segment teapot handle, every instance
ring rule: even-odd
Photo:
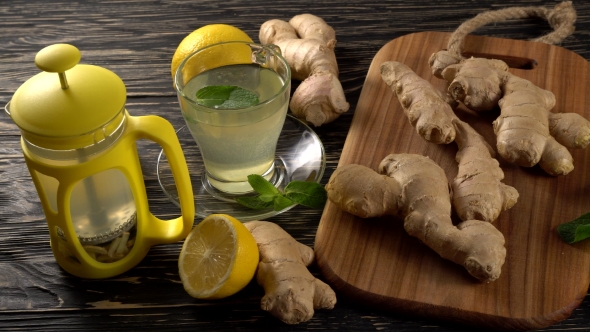
[[[181,216],[171,220],[162,220],[154,216],[150,212],[150,222],[145,234],[146,239],[154,244],[161,244],[177,242],[184,239],[192,229],[195,216],[195,208],[194,197],[186,161],[177,136],[173,127],[168,121],[161,117],[153,115],[145,116],[128,116],[130,132],[134,134],[136,140],[142,138],[151,140],[159,144],[163,149],[171,169],[175,182],[177,188],[181,211]]]

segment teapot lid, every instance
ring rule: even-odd
[[[56,44],[46,47],[38,52],[35,58],[35,63],[42,72],[34,76],[21,85],[14,94],[10,103],[10,116],[21,130],[24,136],[28,135],[41,146],[45,138],[49,141],[62,141],[84,136],[106,125],[118,116],[124,109],[126,98],[126,89],[124,83],[115,73],[104,68],[92,65],[78,64],[81,57],[80,51],[74,46],[67,44]]]

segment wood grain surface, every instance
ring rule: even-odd
[[[590,284],[590,243],[584,242],[571,246],[562,241],[555,230],[557,226],[590,210],[590,203],[583,193],[588,191],[588,173],[584,171],[590,167],[590,152],[574,151],[575,171],[564,177],[550,177],[538,168],[524,168],[501,162],[506,177],[503,182],[516,188],[519,193],[518,203],[493,223],[505,235],[507,254],[501,277],[492,283],[480,283],[459,266],[446,261],[404,231],[402,218],[363,219],[344,212],[331,203],[325,208],[316,237],[315,248],[318,265],[326,278],[337,290],[366,303],[377,303],[397,311],[418,312],[426,317],[453,320],[496,329],[513,329],[526,330],[544,328],[566,318],[581,301]],[[379,67],[384,61],[397,61],[405,64],[440,90],[446,89],[446,82],[433,76],[427,61],[431,54],[445,48],[450,33],[423,32],[406,35],[389,42],[377,53],[369,70],[341,156],[339,165],[361,164],[376,170],[384,157],[392,153],[414,153],[428,156],[446,171],[449,180],[457,175],[456,145],[436,145],[423,140],[408,121],[397,98],[381,77]],[[558,102],[553,110],[579,113],[589,119],[590,74],[588,62],[575,53],[560,47],[524,41],[470,35],[465,41],[464,52],[472,54],[477,53],[484,57],[500,59],[512,58],[535,61],[535,69],[510,69],[513,73],[553,92]],[[484,135],[491,147],[496,145],[491,123],[498,114],[498,110],[481,115],[462,108],[457,114]],[[341,247],[342,239],[346,239],[346,250]]]
[[[157,114],[167,119],[177,128],[184,125],[170,78],[170,61],[177,46],[188,33],[205,24],[226,23],[242,28],[257,42],[259,26],[266,20],[276,18],[287,20],[298,13],[310,12],[323,18],[336,29],[338,42],[336,48],[341,80],[352,108],[333,123],[315,129],[327,151],[327,167],[322,183],[326,182],[338,163],[372,59],[385,44],[398,37],[420,31],[452,31],[464,21],[483,11],[520,5],[551,6],[558,2],[542,0],[475,0],[445,0],[433,2],[418,0],[369,0],[365,1],[335,0],[268,1],[216,0],[183,1],[179,0],[142,1],[132,0],[0,0],[0,106],[5,105],[20,85],[38,72],[33,62],[36,52],[53,43],[72,43],[82,51],[82,62],[106,67],[120,76],[127,86],[127,108],[132,115]],[[219,301],[199,301],[188,296],[182,287],[176,266],[181,243],[153,247],[145,259],[133,269],[117,277],[104,280],[86,280],[73,277],[60,269],[51,253],[46,221],[20,150],[18,129],[5,114],[0,116],[0,330],[55,331],[175,331],[190,330],[225,331],[248,330],[299,331],[310,330],[389,331],[473,331],[458,324],[421,316],[414,316],[360,303],[355,298],[340,294],[335,309],[317,311],[309,322],[293,326],[285,325],[259,308],[262,289],[254,283],[235,296]],[[165,196],[158,185],[155,167],[160,148],[153,143],[140,141],[139,146],[150,208],[155,215],[167,219],[178,214],[178,210]],[[268,219],[279,224],[302,243],[313,247],[322,211],[297,207],[287,213]],[[524,40],[535,38],[552,30],[547,23],[539,19],[523,19],[482,27],[474,34]],[[590,56],[590,4],[586,1],[574,0],[578,16],[575,33],[560,45],[588,60]],[[586,295],[584,300],[568,319],[541,330],[548,331],[590,331],[590,296]],[[312,265],[311,271],[319,278],[326,280],[317,267]]]

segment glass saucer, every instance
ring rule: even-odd
[[[323,145],[314,131],[304,123],[288,114],[277,144],[275,163],[275,181],[271,180],[279,189],[283,189],[288,183],[295,180],[319,182],[324,174],[326,163],[326,158]],[[256,210],[244,207],[234,201],[234,197],[247,196],[257,196],[255,192],[246,193],[241,195],[230,195],[217,190],[207,180],[203,163],[199,149],[188,129],[184,126],[177,131],[178,137],[186,159],[193,189],[197,217],[202,218],[214,213],[229,214],[241,221],[258,220],[271,217],[289,210],[294,207],[294,205],[280,211],[275,211],[271,208]],[[158,155],[157,168],[157,174],[160,185],[165,194],[175,205],[180,206],[177,191],[169,164],[163,151]]]

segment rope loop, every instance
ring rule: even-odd
[[[557,44],[573,33],[575,29],[574,24],[576,20],[576,13],[571,1],[563,1],[553,8],[528,6],[529,7],[512,7],[496,10],[483,12],[468,20],[461,24],[450,37],[447,48],[448,54],[453,57],[458,59],[462,59],[461,55],[465,37],[470,33],[483,26],[492,23],[496,23],[514,19],[519,19],[533,17],[539,17],[548,21],[550,25],[554,30],[546,35],[532,40],[532,41],[550,44]]]

